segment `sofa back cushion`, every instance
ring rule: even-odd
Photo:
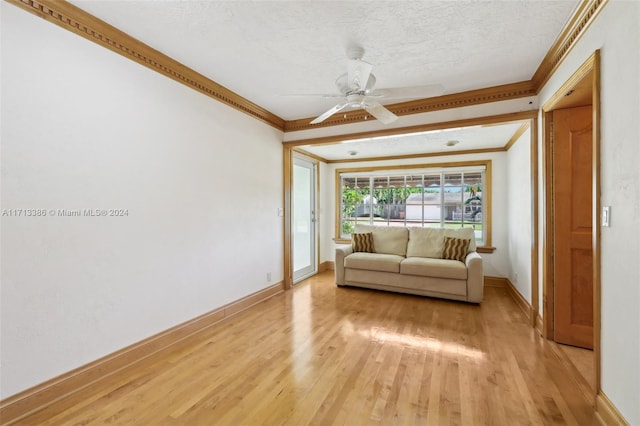
[[[467,252],[467,253],[476,251],[475,235],[473,229],[469,228],[448,229],[434,228],[409,227],[409,238],[406,257],[417,257],[442,258],[445,237],[471,240]]]
[[[409,240],[407,250],[407,257],[441,258],[443,246],[444,235],[441,229],[437,228],[427,228],[409,227]]]
[[[357,224],[354,233],[367,233],[371,232],[373,235],[373,243],[376,253],[391,254],[401,256],[406,256],[407,252],[407,244],[409,240],[409,232],[407,228],[401,227],[388,227],[376,226]]]

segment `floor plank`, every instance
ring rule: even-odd
[[[593,350],[576,347],[560,344],[558,344],[559,349],[565,354],[581,376],[592,390],[595,389],[595,366]]]
[[[433,425],[598,424],[592,407],[549,347],[528,324],[521,311],[503,288],[486,288],[484,301],[479,305],[347,287],[336,287],[330,270],[300,284],[292,290],[272,298],[203,331],[181,343],[117,373],[18,422],[25,425],[161,424],[166,425],[301,425]]]

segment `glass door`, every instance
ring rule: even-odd
[[[317,273],[316,234],[317,230],[316,223],[316,165],[312,162],[295,156],[293,170],[292,224],[293,270],[293,282],[296,283],[303,279]]]

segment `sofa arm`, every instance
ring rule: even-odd
[[[354,252],[351,245],[345,245],[336,247],[335,256],[335,274],[336,284],[340,286],[345,285],[344,261],[345,257]]]
[[[471,252],[466,256],[465,262],[467,269],[467,301],[477,303],[481,303],[483,296],[484,283],[483,274],[483,258],[476,252]]]

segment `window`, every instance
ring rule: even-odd
[[[490,196],[489,192],[491,161],[448,164],[447,165],[407,166],[401,168],[336,170],[338,206],[336,235],[338,239],[349,239],[357,223],[381,226],[410,226],[448,228],[470,227],[474,229],[478,246],[490,245]]]

